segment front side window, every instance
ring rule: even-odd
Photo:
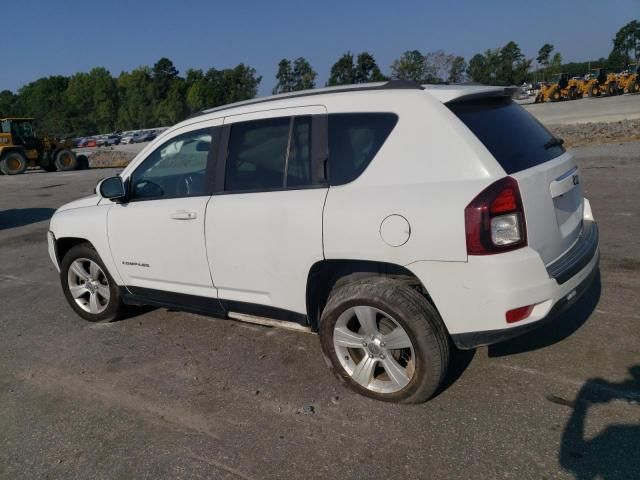
[[[211,141],[211,129],[204,129],[183,134],[168,141],[154,151],[137,169],[131,176],[130,199],[170,198],[209,195],[208,188],[205,181],[205,176]]]
[[[237,123],[232,125],[229,140],[225,176],[225,191],[256,191],[277,189],[289,187],[294,188],[312,184],[311,171],[311,117],[306,116],[284,117]]]
[[[342,185],[352,181],[362,174],[384,143],[398,121],[397,115],[390,113],[349,113],[345,114],[330,114],[328,122],[329,172],[329,185]]]

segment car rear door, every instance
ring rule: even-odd
[[[306,293],[307,275],[312,265],[323,258],[322,231],[322,212],[328,188],[322,177],[322,163],[326,156],[326,127],[325,107],[321,106],[299,107],[226,117],[221,144],[226,145],[225,152],[217,156],[227,162],[219,162],[216,171],[216,191],[206,212],[206,243],[210,267],[221,301],[229,311],[302,322],[306,313]]]

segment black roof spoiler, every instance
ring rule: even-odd
[[[477,92],[471,93],[457,97],[445,103],[449,104],[469,101],[483,98],[496,97],[508,97],[512,98],[519,92],[519,87],[513,86],[509,86],[511,87],[497,88],[493,90],[488,90]]]

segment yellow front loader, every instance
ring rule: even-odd
[[[563,100],[573,100],[581,98],[582,94],[580,90],[578,81],[574,78],[569,78],[568,74],[564,73],[560,74],[554,75],[549,83],[543,85],[535,99],[535,103],[542,103],[548,101],[555,102]]]
[[[63,140],[52,137],[38,137],[35,131],[33,118],[25,118],[12,117],[8,118],[0,118],[0,174],[13,175],[22,173],[29,167],[39,167],[48,171],[65,171],[88,167],[87,157],[83,155],[77,157],[71,149],[72,145],[70,140]]]

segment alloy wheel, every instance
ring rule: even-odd
[[[336,354],[343,368],[354,381],[366,389],[380,393],[392,393],[402,390],[411,380],[415,371],[415,356],[413,344],[405,329],[390,315],[376,308],[368,306],[356,306],[348,309],[339,316],[334,327],[333,342]]]
[[[92,314],[98,314],[103,312],[108,306],[110,297],[110,291],[107,277],[101,268],[95,261],[85,258],[77,258],[70,266],[68,272],[68,282],[69,290],[77,305],[85,311]]]

